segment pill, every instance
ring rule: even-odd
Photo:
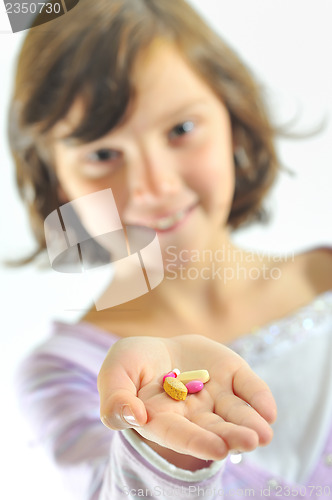
[[[188,392],[188,390],[185,385],[176,378],[172,377],[166,377],[163,386],[166,393],[171,397],[176,400],[185,400]]]
[[[163,384],[165,380],[165,378],[170,377],[176,378],[177,376],[177,375],[174,370],[170,372],[169,372],[165,375],[163,377]]]
[[[193,380],[184,385],[187,389],[189,394],[193,394],[198,392],[202,390],[204,387],[204,383],[198,380]]]
[[[204,370],[198,370],[183,372],[178,375],[177,380],[180,381],[186,385],[189,382],[194,380],[196,381],[200,381],[204,383],[208,382],[210,378],[209,373],[207,370],[203,369]]]

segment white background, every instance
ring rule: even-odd
[[[269,200],[269,205],[275,214],[269,227],[255,226],[236,235],[236,242],[262,251],[283,252],[296,252],[320,245],[332,245],[331,218],[332,148],[332,74],[331,63],[332,31],[332,5],[330,0],[269,0],[192,0],[192,2],[246,61],[266,88],[274,114],[279,123],[285,122],[298,113],[296,131],[301,132],[312,129],[324,119],[328,119],[325,131],[311,139],[291,141],[277,141],[282,161],[297,174],[294,178],[283,173]],[[2,315],[1,340],[1,395],[2,399],[1,456],[3,463],[0,486],[0,497],[14,500],[32,497],[36,500],[70,499],[54,469],[46,462],[42,451],[31,447],[24,417],[19,413],[13,389],[13,375],[20,360],[34,345],[45,337],[50,317],[74,320],[81,312],[71,310],[83,307],[88,298],[79,294],[81,287],[79,280],[49,271],[38,271],[33,265],[17,270],[0,267]],[[2,259],[26,254],[34,245],[27,226],[27,219],[15,189],[12,164],[6,139],[6,121],[7,107],[12,85],[15,58],[24,34],[2,33],[11,30],[0,1],[0,48],[1,56],[0,103],[1,231],[2,236],[0,254]]]

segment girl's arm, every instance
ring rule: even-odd
[[[17,387],[19,394],[22,414],[29,419],[36,437],[33,442],[33,446],[46,447],[61,473],[68,489],[76,500],[121,500],[137,490],[146,491],[150,488],[154,498],[160,498],[160,488],[174,492],[175,498],[182,498],[177,496],[179,485],[186,489],[194,482],[199,486],[207,479],[220,485],[223,463],[206,468],[202,475],[178,469],[155,453],[130,429],[120,432],[110,430],[101,423],[99,412],[99,395],[97,389],[97,374],[110,346],[115,340],[108,334],[101,335],[81,325],[69,326],[61,325],[60,332],[58,327],[51,338],[33,352],[21,365],[17,378]],[[36,470],[30,482],[39,481],[42,471]]]
[[[153,445],[146,445],[145,438],[141,439],[125,422],[114,415],[118,423],[118,428],[127,429],[122,432],[108,429],[101,423],[99,413],[99,395],[97,389],[97,374],[108,349],[96,341],[86,342],[82,331],[80,337],[56,335],[33,353],[22,365],[19,377],[22,409],[32,420],[40,443],[46,445],[64,474],[74,493],[73,498],[95,500],[119,500],[135,494],[140,495],[143,491],[152,498],[159,498],[162,490],[172,492],[174,498],[198,498],[204,488],[220,488],[224,461],[206,462],[190,453],[188,458],[196,472],[177,467],[161,457],[165,451],[168,459],[177,457],[177,465],[182,465],[178,452]],[[156,380],[144,385],[144,376],[139,394],[150,423],[157,433],[153,442],[161,439],[158,420],[153,424],[153,405],[150,400],[150,384],[159,392],[160,388],[158,375]],[[173,417],[182,419],[182,415],[174,413],[172,408],[168,416],[157,403],[157,414],[164,413],[167,422]],[[119,386],[116,391],[110,390],[108,403],[119,400]],[[99,377],[100,385],[104,373],[107,378],[111,373],[106,361]],[[126,344],[121,340],[110,352],[106,360]],[[150,359],[157,357],[156,344],[151,344]],[[143,356],[135,342],[136,356],[143,361]],[[132,357],[128,351],[125,357],[127,369]],[[117,369],[117,384],[121,384],[121,369]],[[112,375],[110,385],[106,384],[109,390],[116,380]],[[188,441],[189,447],[195,439],[194,435]],[[222,443],[222,457],[227,454]],[[179,404],[171,399],[166,403]],[[146,346],[141,338],[141,348]],[[151,449],[155,446],[158,454]],[[36,481],[40,472],[36,471]],[[152,343],[159,340],[151,338]],[[177,435],[177,423],[174,428]],[[160,374],[164,367],[160,366]]]

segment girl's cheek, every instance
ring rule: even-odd
[[[228,153],[228,148],[217,147],[213,143],[209,142],[194,151],[195,153],[187,164],[186,169],[187,177],[190,184],[199,187],[204,190],[209,190],[222,182],[225,185],[230,184],[234,175],[234,166],[231,158]]]

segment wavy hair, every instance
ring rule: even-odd
[[[190,5],[183,0],[80,0],[77,6],[66,14],[46,24],[42,24],[44,13],[39,14],[33,27],[28,31],[19,55],[15,83],[9,113],[9,140],[16,167],[16,177],[20,195],[28,209],[32,229],[38,245],[35,253],[23,261],[28,263],[46,247],[43,224],[48,214],[59,207],[59,185],[49,153],[48,133],[57,122],[65,117],[77,97],[82,97],[86,105],[83,119],[70,136],[83,143],[92,141],[103,136],[122,121],[135,95],[135,85],[132,77],[134,64],[139,54],[147,48],[156,37],[170,41],[176,45],[192,68],[224,103],[230,115],[234,143],[245,156],[245,167],[235,160],[236,186],[228,223],[232,229],[263,216],[262,201],[274,181],[279,168],[279,164],[274,145],[276,130],[271,124],[260,86],[240,58],[209,26]]]

